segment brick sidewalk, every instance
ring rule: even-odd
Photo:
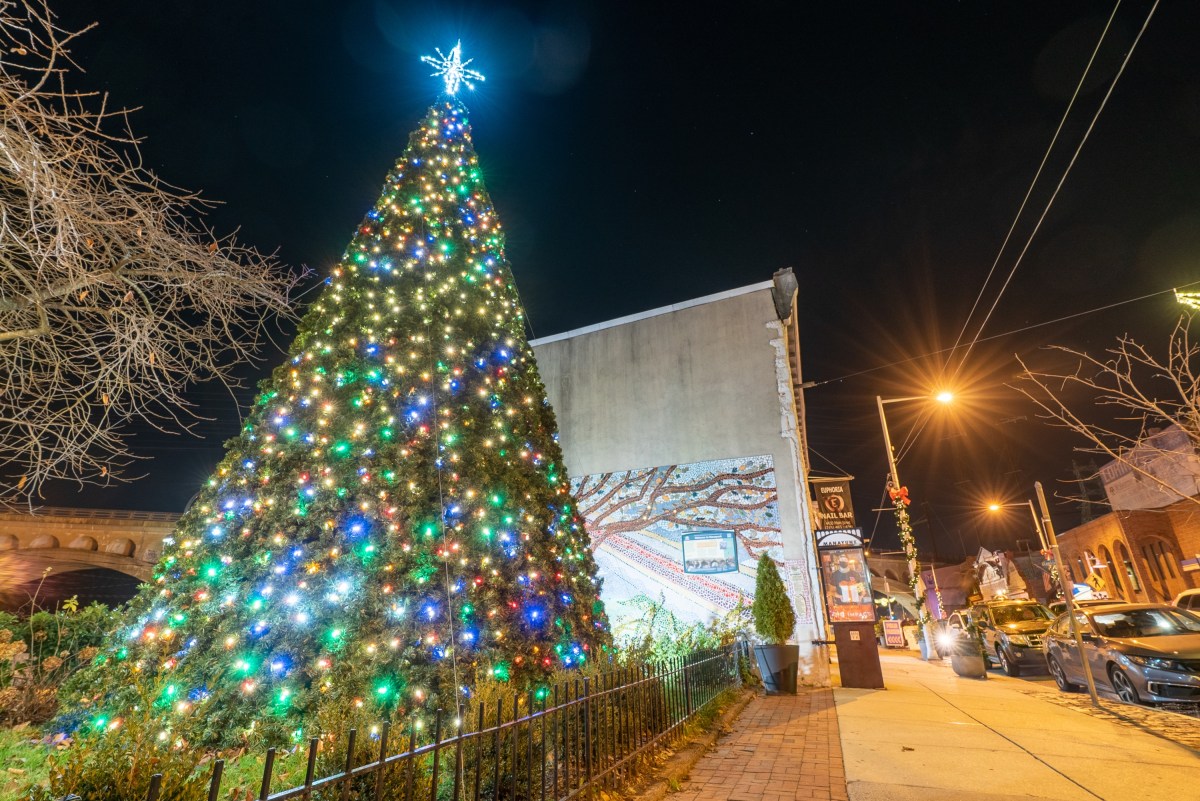
[[[828,689],[802,689],[797,696],[761,696],[754,698],[737,719],[729,733],[722,735],[711,751],[703,756],[679,791],[669,796],[672,801],[787,801],[817,799],[824,801],[846,801],[847,794],[836,711],[832,691]]]

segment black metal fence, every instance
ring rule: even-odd
[[[632,775],[648,758],[679,737],[685,724],[726,690],[741,685],[742,660],[752,664],[752,655],[743,641],[717,649],[697,651],[684,658],[656,665],[616,668],[589,678],[578,678],[533,693],[509,695],[490,704],[478,700],[468,713],[435,713],[432,728],[422,728],[414,718],[405,725],[382,724],[370,746],[374,759],[355,759],[364,752],[354,728],[346,735],[344,767],[332,775],[316,777],[320,740],[314,737],[308,742],[306,774],[302,786],[271,793],[277,749],[267,750],[258,800],[301,799],[337,801],[567,801],[598,787],[613,787]],[[218,801],[221,790],[225,760],[216,760],[209,785],[208,801]],[[159,801],[163,775],[153,775],[145,801]]]

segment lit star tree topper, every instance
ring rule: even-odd
[[[476,70],[467,67],[475,59],[462,60],[462,52],[461,41],[457,41],[447,57],[439,48],[435,48],[438,56],[423,56],[421,61],[435,67],[435,71],[430,74],[434,77],[443,77],[446,93],[452,96],[457,94],[460,85],[464,85],[471,90],[475,90],[472,81],[485,81],[485,76]]]

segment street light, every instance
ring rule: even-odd
[[[884,404],[923,400],[929,400],[929,396],[921,396],[887,399],[877,396],[877,406],[889,465],[891,485],[890,495],[893,502],[900,527],[901,542],[907,558],[910,580],[910,586],[916,598],[916,585],[920,575],[914,536],[910,524],[906,507],[908,500],[899,479],[895,455],[891,441],[884,408]],[[925,644],[926,655],[935,653],[929,638],[927,622],[928,613],[926,603],[918,604],[919,624]],[[953,400],[953,394],[947,391],[942,391],[933,398],[946,405]]]
[[[1038,536],[1042,551],[1049,551],[1049,546],[1045,534],[1038,519],[1036,510],[1032,500],[1028,500],[1024,502],[1000,503],[990,503],[987,508],[992,512],[996,512],[1006,508],[1018,507],[1023,505],[1027,505],[1031,514],[1032,519],[1035,530]]]

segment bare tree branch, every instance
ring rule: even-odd
[[[1066,347],[1052,346],[1048,349],[1066,355],[1075,366],[1071,369],[1038,369],[1017,358],[1022,367],[1021,382],[1013,387],[1038,405],[1041,417],[1077,433],[1090,444],[1078,450],[1099,455],[1118,462],[1172,499],[1185,497],[1200,505],[1200,497],[1179,490],[1169,480],[1176,473],[1164,473],[1163,465],[1181,466],[1200,450],[1200,374],[1196,368],[1200,349],[1189,337],[1190,316],[1182,316],[1168,338],[1165,358],[1155,355],[1127,335],[1121,337],[1099,357]],[[1160,435],[1158,430],[1175,423],[1187,438],[1184,449]],[[1081,410],[1085,402],[1103,410],[1107,421],[1095,421]],[[1087,401],[1073,400],[1081,394]]]
[[[66,77],[75,68],[67,47],[81,32],[60,29],[44,0],[0,0],[0,445],[0,499],[37,496],[46,482],[57,478],[99,484],[129,479],[123,472],[136,457],[128,447],[129,425],[138,420],[169,431],[185,430],[198,416],[183,394],[195,382],[211,380],[237,386],[236,366],[253,358],[272,319],[292,313],[290,293],[302,276],[284,271],[273,256],[265,256],[196,222],[210,204],[195,194],[165,184],[143,166],[125,111],[110,111],[102,95],[68,91]]]

